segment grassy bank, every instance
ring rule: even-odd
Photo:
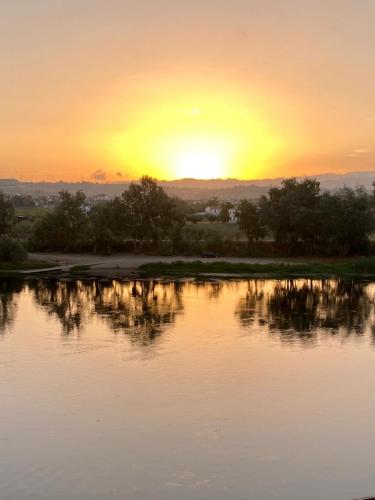
[[[55,266],[55,264],[47,261],[28,259],[21,262],[0,262],[0,272],[5,272],[10,271],[14,272],[28,270],[34,270],[46,268]]]
[[[147,276],[155,275],[174,276],[192,276],[206,274],[237,275],[252,275],[256,276],[267,275],[277,277],[329,277],[336,276],[338,277],[375,276],[375,257],[359,258],[334,262],[290,263],[280,264],[276,263],[262,264],[230,263],[221,261],[205,262],[200,261],[190,262],[181,261],[170,263],[165,263],[161,262],[142,265],[139,269],[140,273]]]

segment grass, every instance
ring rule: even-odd
[[[237,224],[224,223],[218,222],[210,223],[212,222],[203,221],[205,222],[189,223],[186,227],[195,231],[199,230],[208,231],[213,234],[217,233],[217,234],[223,238],[235,240],[239,239],[245,241],[247,240],[241,233]]]
[[[80,275],[85,274],[90,270],[91,266],[89,265],[75,265],[77,266],[73,266],[69,271],[70,274],[74,276],[75,275]]]
[[[33,219],[41,217],[45,215],[49,210],[48,208],[32,207],[28,208],[16,208],[15,212],[16,216],[21,216]]]
[[[140,266],[139,270],[141,274],[146,275],[185,276],[191,276],[205,274],[215,274],[230,275],[234,274],[243,275],[270,275],[276,277],[346,277],[375,276],[375,257],[362,257],[353,259],[336,261],[333,262],[291,263],[280,264],[276,263],[263,264],[231,263],[221,261],[207,262],[198,261],[190,262],[179,261],[171,263],[151,263]]]
[[[21,262],[0,262],[0,272],[5,271],[11,271],[34,270],[40,269],[52,267],[56,264],[51,263],[51,262],[39,260],[28,259]]]

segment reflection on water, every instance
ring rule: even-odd
[[[34,294],[34,299],[36,303],[51,316],[55,317],[60,321],[65,335],[80,330],[85,320],[89,317],[92,298],[91,287],[85,286],[79,281],[38,280],[29,282],[27,286]]]
[[[242,326],[250,327],[256,323],[267,328],[270,333],[279,335],[282,341],[289,342],[299,341],[310,344],[316,341],[318,334],[322,331],[327,334],[334,335],[341,334],[345,336],[354,335],[363,335],[369,326],[373,331],[374,286],[362,283],[333,280],[286,280],[273,282],[252,280],[248,282],[246,295],[240,299],[236,312]]]
[[[5,331],[11,327],[15,319],[16,314],[17,310],[17,294],[23,289],[22,283],[16,280],[6,279],[1,279],[0,282],[0,335],[4,334]]]
[[[41,280],[28,283],[29,289],[33,291],[35,302],[40,306],[50,315],[56,316],[61,323],[64,334],[79,332],[88,320],[94,316],[104,319],[115,333],[123,332],[129,334],[132,340],[145,344],[152,343],[161,333],[165,327],[173,323],[177,314],[181,313],[183,309],[181,294],[183,283],[176,282],[160,283],[153,281],[136,281],[121,283],[117,281],[95,281],[87,283],[80,281],[47,281]]]
[[[279,337],[284,342],[298,342],[312,346],[321,332],[334,336],[364,335],[368,329],[375,336],[373,312],[375,284],[334,280],[249,280],[245,282],[205,281],[188,282],[176,281],[139,280],[123,282],[115,280],[94,280],[85,282],[78,280],[32,280],[27,282],[3,279],[0,283],[0,333],[11,327],[16,315],[18,294],[24,290],[32,293],[34,302],[50,316],[58,319],[64,334],[79,333],[89,320],[96,317],[106,322],[114,333],[126,333],[131,340],[144,345],[152,344],[168,326],[172,325],[184,310],[184,293],[202,294],[207,300],[219,300],[224,291],[239,295],[238,303],[233,312],[241,326],[252,332],[252,327],[256,325]]]
[[[116,282],[108,285],[95,286],[95,313],[101,317],[105,318],[112,330],[117,333],[121,332],[130,333],[133,340],[147,345],[154,341],[161,333],[165,327],[174,323],[177,314],[181,313],[183,309],[181,294],[183,284],[178,282],[161,284],[153,281],[144,281],[121,284]]]
[[[34,302],[50,316],[58,319],[64,334],[79,333],[88,322],[95,317],[104,321],[114,333],[126,333],[131,340],[144,345],[152,344],[167,327],[175,323],[176,317],[184,312],[184,295],[191,293],[200,294],[208,300],[214,299],[219,301],[223,292],[238,295],[237,305],[233,312],[242,327],[251,332],[255,325],[274,335],[278,335],[283,342],[298,342],[308,345],[314,345],[320,333],[333,336],[364,335],[368,330],[375,337],[373,312],[375,284],[334,280],[249,280],[245,282],[205,281],[188,282],[147,280],[143,281],[92,280],[87,282],[78,280],[33,280],[26,282],[5,279],[0,282],[0,333],[11,327],[16,315],[18,294],[24,290],[32,293]]]
[[[375,414],[374,343],[373,339],[375,284],[324,280],[235,280],[231,281],[93,280],[24,280],[0,280],[0,446],[0,500],[84,500],[203,500],[249,500],[338,500],[369,496],[375,492],[373,418]]]

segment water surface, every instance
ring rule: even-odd
[[[146,281],[0,281],[0,499],[114,500],[188,500],[192,499],[239,500],[342,500],[375,494],[375,396],[375,325],[374,310],[375,284],[334,281],[286,281],[265,280],[200,282]]]

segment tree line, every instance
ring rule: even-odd
[[[310,178],[299,182],[293,178],[284,180],[280,187],[271,188],[267,195],[263,195],[257,203],[246,200],[242,200],[239,206],[239,226],[246,235],[250,245],[254,245],[268,234],[272,237],[276,246],[285,254],[291,254],[302,253],[306,255],[341,255],[345,256],[357,253],[368,253],[370,249],[370,236],[375,227],[374,206],[375,194],[369,194],[364,188],[360,187],[353,189],[345,187],[335,192],[322,192],[318,181]]]
[[[31,241],[32,247],[41,250],[54,250],[73,251],[88,250],[101,253],[110,253],[115,250],[135,250],[142,249],[146,243],[148,248],[158,249],[162,242],[167,244],[169,253],[174,253],[175,246],[181,237],[181,232],[185,224],[185,210],[184,203],[176,198],[169,197],[161,187],[151,177],[143,176],[138,183],[132,183],[122,196],[96,204],[90,210],[86,210],[86,197],[81,191],[73,195],[63,191],[59,195],[59,200],[54,209],[50,211],[35,224]]]
[[[116,251],[151,251],[166,254],[187,253],[192,254],[210,250],[225,254],[248,255],[330,255],[345,256],[360,253],[364,254],[372,252],[371,235],[375,228],[375,196],[362,188],[351,189],[347,187],[335,192],[322,192],[319,182],[313,179],[298,181],[294,178],[284,180],[280,186],[272,188],[257,201],[243,199],[237,207],[238,225],[247,242],[230,239],[225,240],[216,232],[208,229],[194,228],[188,203],[176,197],[170,197],[151,177],[143,176],[138,183],[132,183],[121,196],[89,206],[84,193],[60,192],[56,205],[36,220],[27,231],[22,231],[22,224],[16,222],[14,203],[10,197],[0,192],[0,260],[21,260],[26,248],[42,251],[88,251],[107,254]],[[222,214],[227,213],[229,205],[223,202]]]

